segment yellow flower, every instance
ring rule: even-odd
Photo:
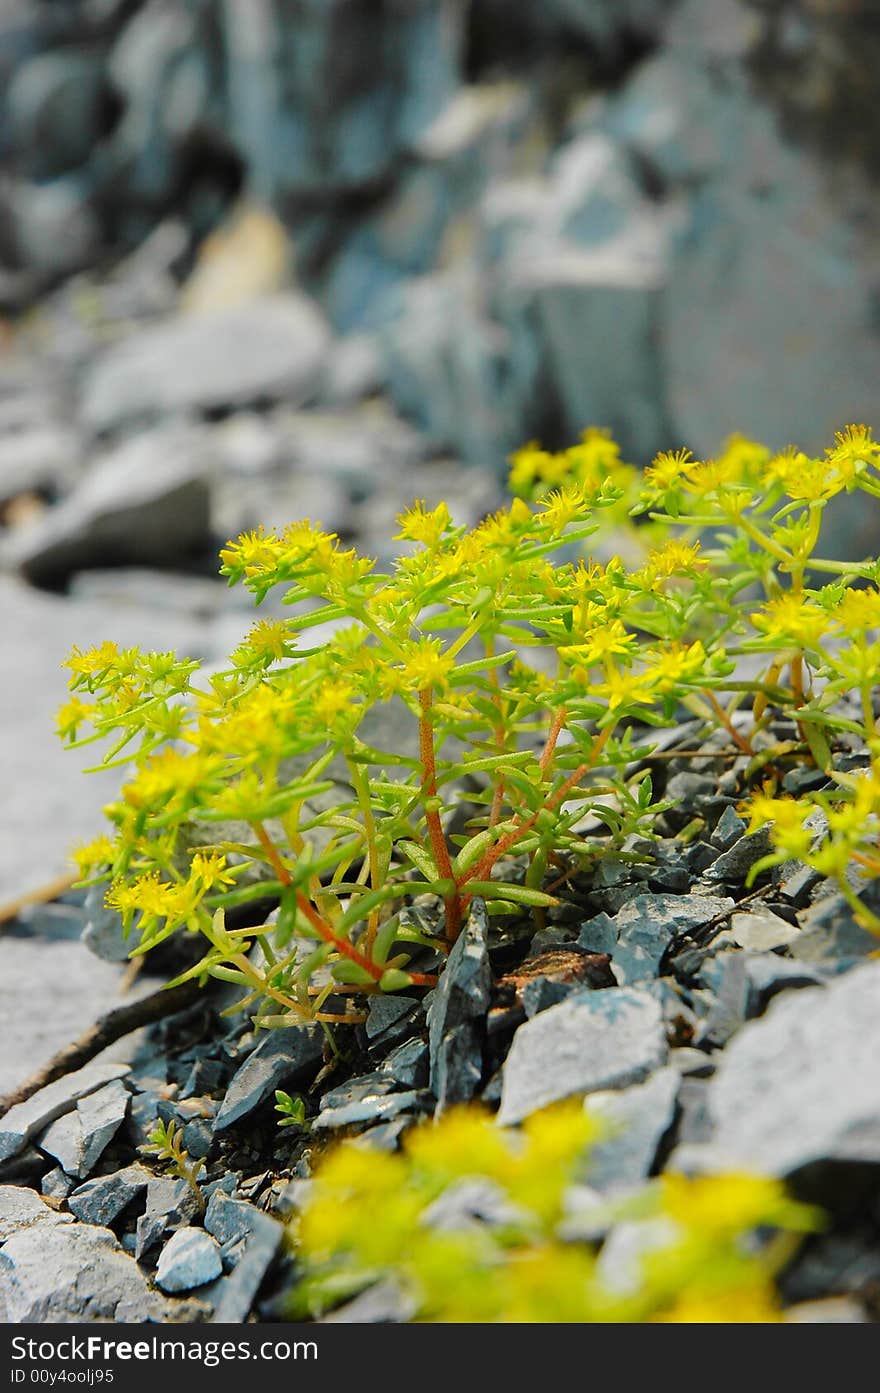
[[[635,635],[627,631],[624,625],[616,618],[597,625],[587,632],[583,642],[573,645],[570,651],[586,664],[593,665],[604,663],[610,658],[628,655],[636,641]],[[580,607],[576,605],[573,615],[573,623],[576,630],[584,616]]]
[[[116,854],[116,847],[110,836],[102,835],[73,849],[71,857],[76,865],[81,879],[86,879],[97,871],[103,870],[113,862]]]
[[[777,798],[763,793],[755,793],[742,806],[742,810],[749,818],[748,831],[751,835],[767,824],[772,824],[772,835],[775,844],[792,856],[802,859],[807,856],[816,834],[804,825],[813,810],[810,804],[790,797]]]
[[[84,652],[75,646],[63,665],[70,669],[74,674],[89,677],[98,676],[114,668],[120,656],[120,651],[115,643],[106,640],[101,645],[90,648]]]
[[[569,484],[550,493],[542,503],[543,510],[540,516],[541,520],[547,523],[553,535],[560,535],[567,526],[585,513],[585,500],[583,490],[579,485]]]
[[[223,570],[234,575],[238,573],[250,577],[260,573],[273,571],[277,565],[280,549],[279,538],[272,532],[268,534],[261,528],[241,534],[235,543],[231,541],[219,552]]]
[[[412,645],[409,653],[400,671],[407,686],[420,691],[431,688],[443,691],[448,685],[448,677],[454,666],[454,660],[443,653],[441,641],[427,638],[423,638]]]
[[[417,500],[410,508],[399,515],[397,520],[401,530],[396,534],[396,538],[420,542],[428,547],[435,547],[453,523],[446,502],[442,502],[430,511],[426,511],[424,500]]]
[[[155,871],[128,881],[115,880],[105,895],[105,904],[124,915],[140,911],[146,919],[184,919],[193,909],[198,898],[198,891],[189,881],[181,884],[160,881],[159,872]]]
[[[661,546],[650,551],[643,568],[644,573],[648,579],[663,579],[688,574],[699,568],[704,568],[708,563],[700,555],[699,541],[692,544],[677,538],[670,538]]]
[[[76,740],[79,727],[83,722],[91,720],[96,709],[95,705],[82,702],[79,698],[72,697],[59,708],[56,717],[56,731],[63,740]]]
[[[750,616],[752,625],[774,642],[788,642],[797,647],[813,647],[820,645],[829,625],[827,612],[801,594],[788,590],[782,595],[767,601],[763,609],[755,612]]]
[[[753,1284],[732,1288],[725,1286],[718,1290],[704,1290],[698,1287],[690,1289],[678,1296],[673,1305],[653,1319],[658,1322],[695,1324],[700,1323],[720,1324],[737,1323],[778,1323],[784,1319],[777,1294],[771,1285],[757,1275]]]
[[[203,895],[216,887],[228,888],[235,884],[234,872],[228,868],[226,857],[221,853],[196,852],[191,859],[191,879],[198,882]]]
[[[847,589],[836,608],[830,612],[832,617],[844,633],[855,638],[862,637],[867,630],[880,628],[880,592],[873,588],[851,588]]]
[[[639,704],[646,705],[651,704],[654,698],[648,676],[644,673],[620,670],[612,667],[607,673],[605,681],[590,687],[591,692],[606,700],[610,710],[614,711],[625,705]]]
[[[350,710],[355,691],[354,685],[342,679],[333,679],[322,683],[314,693],[311,703],[312,710],[316,718],[330,727],[341,714]]]
[[[868,465],[877,465],[880,460],[880,443],[873,440],[872,428],[861,425],[849,425],[842,431],[835,434],[835,445],[826,451],[829,463],[837,469],[846,486],[850,485],[858,474]]]
[[[765,1224],[791,1218],[796,1211],[786,1193],[784,1185],[776,1179],[757,1175],[734,1173],[701,1177],[690,1177],[674,1172],[666,1172],[660,1179],[663,1213],[704,1240],[713,1235],[731,1235]]]
[[[676,451],[662,451],[655,456],[651,465],[645,470],[644,481],[651,493],[661,493],[682,483],[684,473],[692,458],[692,452],[688,449],[682,448]]]
[[[243,655],[250,654],[267,663],[289,656],[291,651],[290,634],[286,622],[277,620],[261,620],[251,628],[239,652]]]
[[[662,696],[672,692],[679,684],[695,681],[700,675],[708,658],[701,641],[696,641],[688,646],[674,643],[660,653],[646,671],[645,676],[654,690]]]

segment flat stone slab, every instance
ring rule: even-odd
[[[22,1186],[0,1185],[0,1245],[17,1234],[38,1226],[49,1227],[73,1222],[72,1215],[59,1212],[46,1203],[36,1191]]]
[[[12,1323],[37,1322],[119,1321],[130,1322],[167,1319],[171,1309],[163,1299],[149,1289],[146,1278],[134,1260],[124,1252],[110,1229],[74,1223],[47,1227],[42,1224],[13,1235],[0,1249],[0,1319]]]
[[[666,1061],[667,1047],[661,1006],[649,993],[629,988],[613,988],[576,995],[541,1013],[517,1029],[503,1071],[502,1097],[498,1121],[503,1125],[519,1122],[531,1113],[565,1097],[606,1089],[623,1088],[641,1081]]]
[[[880,960],[855,967],[825,987],[807,987],[772,1001],[764,1018],[744,1024],[721,1055],[716,1075],[706,1085],[712,1132],[708,1143],[678,1147],[669,1164],[678,1169],[714,1172],[729,1169],[746,1169],[777,1176],[786,1176],[815,1161],[880,1162],[880,1089],[876,1064],[880,1053]]]
[[[113,1080],[121,1078],[129,1072],[130,1066],[126,1063],[94,1061],[82,1069],[61,1078],[41,1089],[29,1099],[8,1110],[0,1120],[0,1162],[18,1153],[30,1139],[64,1114],[72,1111],[80,1100]]]

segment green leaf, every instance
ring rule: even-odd
[[[503,899],[510,902],[535,907],[552,907],[559,903],[557,898],[546,893],[529,887],[498,881],[472,881],[467,883],[467,894],[478,895],[485,899]]]
[[[433,858],[425,848],[416,843],[406,839],[400,839],[397,844],[398,848],[403,852],[414,867],[420,871],[427,881],[434,882],[439,878],[439,872]]]
[[[412,979],[410,975],[398,968],[391,968],[383,973],[379,981],[380,988],[387,993],[405,989],[412,986]]]

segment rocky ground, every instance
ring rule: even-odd
[[[243,1015],[219,1016],[230,997],[216,988],[173,1016],[40,1089],[0,1118],[0,1292],[8,1320],[280,1320],[295,1267],[283,1244],[283,1223],[307,1193],[311,1160],[329,1139],[358,1134],[368,1146],[392,1149],[412,1122],[464,1099],[480,1098],[508,1125],[555,1100],[579,1093],[617,1129],[596,1151],[588,1181],[595,1195],[617,1194],[663,1168],[705,1172],[745,1169],[786,1178],[796,1193],[825,1208],[828,1228],[805,1243],[781,1282],[793,1320],[876,1320],[880,1293],[876,1172],[880,1151],[875,1060],[880,1041],[880,972],[875,939],[857,927],[842,895],[801,863],[786,863],[744,890],[748,868],[767,850],[763,834],[749,835],[736,810],[744,759],[694,722],[668,733],[660,785],[683,803],[662,816],[657,842],[636,843],[568,884],[541,930],[529,921],[491,930],[478,900],[433,994],[373,997],[365,1026],[335,1028],[337,1053],[329,1053],[321,1027],[297,1027],[256,1037]],[[84,958],[80,930],[95,949],[113,952],[114,924],[95,893],[84,906],[77,893],[19,917],[3,947],[41,943],[47,964],[66,972],[65,948]],[[141,1150],[157,1118],[180,1125],[189,1155],[204,1159],[202,1214],[186,1181],[172,1178]],[[356,1321],[404,1319],[383,1291],[363,1295],[328,1318]],[[308,1126],[281,1130],[273,1106],[277,1087],[304,1096]],[[626,1223],[604,1235],[603,1271],[628,1260]],[[86,997],[93,1006],[106,988],[92,964]],[[817,777],[794,767],[785,778],[792,790]],[[681,834],[695,817],[702,821],[697,837]]]

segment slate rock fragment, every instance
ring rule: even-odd
[[[212,1281],[222,1273],[223,1266],[218,1243],[212,1236],[201,1229],[189,1227],[177,1230],[163,1247],[158,1263],[155,1278],[157,1285],[167,1292],[173,1293],[191,1290]]]
[[[89,1180],[72,1192],[68,1199],[68,1207],[75,1217],[85,1223],[106,1227],[110,1227],[124,1210],[146,1190],[152,1178],[149,1172],[140,1164],[133,1164],[110,1174]]]
[[[71,1215],[59,1212],[46,1203],[35,1191],[22,1186],[0,1185],[0,1244],[4,1243],[13,1236],[37,1226],[45,1227],[73,1222]]]
[[[248,1116],[273,1096],[276,1089],[299,1086],[316,1072],[322,1058],[324,1038],[321,1027],[310,1025],[275,1029],[253,1050],[233,1076],[214,1122],[214,1135],[222,1133]]]
[[[504,1068],[499,1122],[503,1125],[517,1122],[543,1106],[572,1095],[625,1086],[640,1081],[666,1061],[667,1048],[661,1006],[651,995],[638,989],[618,988],[599,992],[583,992],[543,1012],[517,1029]]]
[[[612,959],[612,970],[619,985],[633,985],[657,977],[663,957],[676,935],[694,932],[734,907],[734,902],[731,898],[696,894],[680,895],[660,893],[656,894],[640,894],[627,903],[617,914],[618,940]]]
[[[650,1174],[662,1140],[673,1124],[681,1078],[678,1070],[670,1065],[658,1070],[643,1082],[622,1090],[592,1094],[587,1102],[591,1114],[599,1116],[608,1124],[610,1134],[590,1151],[587,1179],[591,1187],[601,1192],[616,1187],[636,1184]]]
[[[204,1229],[222,1245],[224,1264],[232,1267],[231,1272],[221,1277],[199,1294],[213,1309],[212,1321],[220,1323],[242,1322],[246,1319],[261,1283],[281,1244],[284,1227],[275,1219],[243,1201],[233,1199],[218,1190],[211,1198],[204,1219]]]
[[[880,1162],[880,1094],[877,1087],[877,1059],[880,1048],[880,961],[855,967],[823,988],[807,988],[772,1001],[764,1017],[743,1026],[721,1055],[716,1075],[704,1084],[713,1128],[711,1145],[679,1147],[671,1159],[677,1168],[711,1171],[740,1168],[778,1176],[790,1175],[810,1163],[823,1161]]]
[[[52,1123],[39,1141],[40,1148],[56,1158],[68,1175],[84,1178],[91,1172],[103,1152],[124,1121],[130,1096],[124,1084],[118,1079],[77,1101],[75,1110],[62,1116]]]
[[[82,1069],[61,1078],[40,1090],[30,1098],[8,1110],[0,1121],[0,1161],[5,1160],[23,1149],[27,1142],[59,1117],[75,1108],[78,1101],[106,1084],[127,1074],[130,1070],[130,1065],[108,1062],[93,1062]]]
[[[138,1322],[167,1318],[170,1310],[165,1300],[149,1289],[146,1278],[134,1260],[125,1253],[110,1229],[77,1223],[40,1226],[14,1235],[0,1249],[0,1318],[10,1323],[115,1321]]]
[[[488,918],[483,902],[474,899],[467,920],[451,952],[427,1013],[430,1055],[430,1085],[441,1112],[446,1106],[472,1098],[479,1087],[482,1069],[482,1043],[490,1000],[491,974],[487,946]]]
[[[139,1216],[137,1223],[135,1256],[140,1260],[164,1235],[167,1231],[186,1226],[195,1216],[198,1210],[198,1203],[190,1185],[183,1179],[163,1175],[151,1177],[148,1183],[145,1213]]]

